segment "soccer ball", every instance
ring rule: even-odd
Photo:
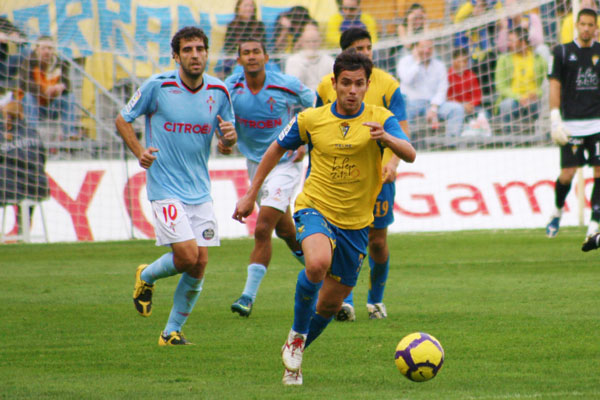
[[[411,381],[421,382],[433,379],[442,367],[444,360],[444,351],[439,341],[433,336],[426,333],[419,332],[410,334],[401,339],[396,348],[395,357],[395,363],[400,372]]]

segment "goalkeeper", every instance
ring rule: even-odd
[[[600,44],[593,40],[597,29],[597,13],[590,9],[583,9],[577,15],[576,26],[578,38],[569,43],[554,47],[552,68],[549,75],[551,119],[551,135],[554,142],[560,146],[560,155],[561,171],[555,185],[555,209],[546,228],[546,235],[551,238],[557,235],[565,201],[577,168],[589,163],[594,169],[594,184],[590,200],[592,209],[586,237],[593,235],[598,231],[600,216]]]

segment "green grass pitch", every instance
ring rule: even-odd
[[[365,307],[369,267],[365,265],[356,289],[357,321],[353,323],[332,322],[322,336],[306,351],[303,364],[304,387],[282,387],[280,349],[292,324],[295,279],[300,267],[278,239],[274,241],[274,258],[263,282],[251,318],[245,319],[231,313],[229,308],[243,288],[252,240],[223,240],[221,247],[212,249],[203,292],[183,331],[196,346],[163,348],[156,344],[171,307],[176,277],[161,280],[156,285],[153,314],[149,319],[136,315],[131,298],[136,265],[151,262],[165,251],[149,241],[38,245],[0,245],[0,399],[442,399],[600,399],[600,252],[581,253],[582,228],[562,229],[558,237],[549,241],[540,230],[483,231],[428,234],[390,235],[392,263],[385,297],[389,318],[370,322]],[[446,351],[445,365],[434,380],[423,383],[411,383],[397,371],[393,361],[395,346],[404,335],[417,331],[427,332],[438,338]]]

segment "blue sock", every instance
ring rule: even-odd
[[[348,303],[354,306],[353,297],[353,289],[349,294],[343,301],[343,303]]]
[[[308,333],[307,338],[305,342],[305,347],[308,347],[310,343],[316,339],[323,331],[331,321],[333,318],[333,316],[326,318],[322,317],[319,313],[315,313],[311,319]]]
[[[146,267],[141,274],[141,279],[149,284],[154,284],[155,281],[159,279],[175,275],[179,273],[176,269],[174,265],[173,258],[173,254],[174,253],[170,252],[165,254]]]
[[[263,278],[267,271],[266,267],[260,264],[253,263],[247,266],[247,280],[242,294],[246,296],[251,297],[253,302],[254,302],[261,282]]]
[[[318,293],[322,285],[322,282],[314,283],[309,280],[306,275],[305,268],[299,272],[297,282],[295,296],[294,317],[294,321],[292,329],[299,333],[308,334],[310,321],[314,313],[316,302],[318,297]]]
[[[384,292],[389,270],[389,255],[386,262],[382,264],[375,263],[373,259],[369,256],[370,274],[370,288],[368,292],[368,298],[367,302],[370,304],[382,303],[383,299]]]
[[[305,260],[304,255],[302,250],[297,250],[299,251],[292,251],[293,256],[304,266],[305,266]]]
[[[180,332],[182,327],[186,321],[202,291],[203,279],[197,279],[192,277],[186,273],[183,273],[180,279],[174,294],[173,306],[170,313],[165,330],[168,333],[175,331]]]

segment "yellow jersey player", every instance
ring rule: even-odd
[[[398,166],[399,160],[389,149],[384,152],[383,167],[383,185],[373,209],[374,221],[369,232],[369,245],[370,287],[367,300],[367,310],[371,319],[379,319],[387,317],[386,307],[383,302],[384,291],[389,269],[389,251],[387,243],[387,229],[394,221],[393,209],[394,205],[396,170]],[[373,67],[369,88],[364,99],[365,103],[384,107],[391,111],[399,122],[404,132],[408,134],[408,125],[405,105],[398,81],[385,71]],[[340,38],[340,45],[343,50],[351,48],[363,54],[372,60],[372,44],[369,32],[360,28],[352,28],[345,31]],[[317,106],[334,102],[337,97],[331,81],[332,73],[323,78],[317,89]],[[355,321],[355,315],[353,297],[351,292],[344,301],[340,311],[336,316],[337,321]]]
[[[294,322],[282,349],[282,356],[285,369],[282,382],[287,385],[302,385],[301,363],[305,347],[318,337],[341,308],[342,302],[355,285],[367,249],[369,226],[373,220],[372,210],[381,187],[383,148],[390,148],[400,159],[412,163],[417,155],[393,114],[384,108],[363,103],[372,69],[372,60],[353,50],[346,50],[335,59],[333,85],[338,96],[335,102],[318,108],[305,110],[290,122],[264,154],[248,192],[238,201],[232,218],[241,222],[252,213],[256,198],[263,181],[286,151],[308,144],[309,166],[304,186],[295,203],[296,236],[305,255],[305,268],[298,275],[295,295]]]

